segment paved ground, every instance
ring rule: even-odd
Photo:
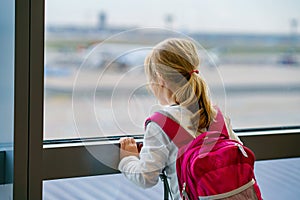
[[[52,78],[53,77],[46,77],[45,113],[45,139],[71,138],[78,137],[90,137],[107,135],[134,134],[143,132],[143,121],[153,110],[158,109],[157,103],[152,96],[147,93],[146,86],[146,80],[140,69],[135,69],[131,71],[117,74],[109,72],[103,74],[98,71],[94,71],[82,70],[76,78],[76,73],[72,73],[68,76]],[[288,125],[299,125],[300,117],[300,67],[273,66],[253,65],[249,66],[241,65],[221,66],[218,70],[204,67],[201,71],[205,78],[209,84],[213,99],[224,111],[227,115],[231,117],[234,128],[264,127]],[[72,102],[72,94],[74,98]]]

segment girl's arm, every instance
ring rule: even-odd
[[[144,143],[138,158],[134,153],[124,156],[121,160],[118,167],[119,169],[125,176],[127,178],[139,186],[145,188],[151,187],[157,184],[161,170],[165,167],[168,160],[169,155],[169,151],[170,141],[168,137],[156,123],[152,122],[147,125],[147,126],[144,138]],[[130,146],[131,144],[133,147],[133,143],[128,141]],[[120,154],[122,157],[122,148]],[[126,142],[124,148],[126,150]],[[136,150],[134,150],[136,154]]]

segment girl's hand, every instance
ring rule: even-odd
[[[125,157],[130,156],[135,156],[139,157],[139,153],[136,142],[133,138],[125,137],[126,138],[122,138],[119,140],[120,144],[120,160]]]

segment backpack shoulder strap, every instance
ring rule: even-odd
[[[195,138],[192,136],[182,127],[174,120],[164,114],[160,112],[155,112],[154,114],[147,119],[145,123],[145,128],[147,125],[147,124],[151,122],[151,121],[157,123],[168,136],[169,137],[171,141],[173,141],[175,145],[179,148],[187,144]]]
[[[213,131],[220,132],[225,136],[229,138],[228,129],[227,131],[226,123],[224,119],[224,117],[220,109],[218,108],[220,107],[215,106],[216,111],[217,109],[217,114],[214,120],[210,125],[208,129],[208,131]]]
[[[180,148],[187,144],[191,141],[195,139],[194,137],[190,135],[188,131],[181,127],[179,123],[174,120],[166,115],[160,112],[155,112],[153,115],[146,119],[145,124],[145,129],[147,125],[147,124],[151,122],[152,121],[158,124],[179,149]],[[230,138],[229,137],[224,117],[220,109],[216,106],[217,114],[215,119],[210,125],[208,129],[209,132],[218,132],[225,136],[226,138]]]

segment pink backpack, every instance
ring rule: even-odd
[[[260,190],[255,180],[254,171],[254,167],[255,157],[252,151],[238,142],[229,138],[228,132],[221,111],[217,108],[218,112],[215,120],[210,126],[208,130],[194,139],[188,132],[172,119],[159,112],[155,113],[146,120],[146,125],[151,121],[157,123],[174,143],[178,148],[176,167],[180,192],[182,198],[186,200],[209,200],[213,199],[236,200],[262,200]]]

